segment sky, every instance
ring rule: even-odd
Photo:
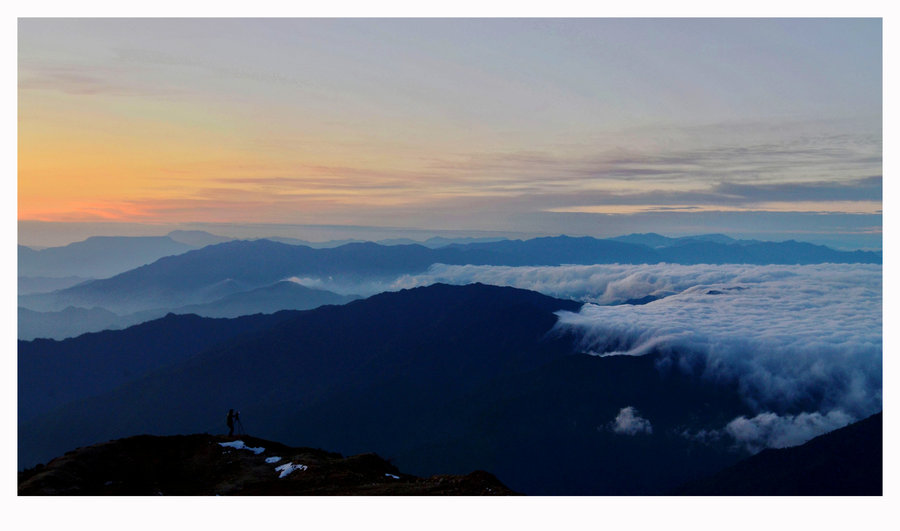
[[[233,236],[283,235],[314,239],[441,234],[572,235],[613,236],[637,231],[678,235],[715,232],[774,240],[793,238],[845,248],[882,248],[882,23],[878,19],[18,19],[18,212],[20,244],[60,244],[94,234],[158,234],[174,228],[198,228]]]

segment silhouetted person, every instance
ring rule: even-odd
[[[228,435],[231,436],[233,435],[235,421],[236,417],[233,409],[230,409],[227,415],[226,419],[226,423],[229,429]]]

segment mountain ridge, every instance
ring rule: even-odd
[[[49,293],[19,296],[19,305],[37,311],[59,310],[69,306],[91,307],[99,306],[116,313],[132,313],[157,307],[174,307],[211,302],[213,295],[217,298],[295,277],[344,279],[350,281],[393,280],[401,275],[422,273],[435,263],[455,265],[552,266],[568,264],[633,263],[700,263],[799,264],[837,262],[881,263],[881,255],[867,251],[846,252],[800,242],[723,243],[693,239],[674,246],[654,249],[644,245],[585,237],[558,236],[525,240],[455,244],[433,249],[418,245],[379,245],[371,242],[351,243],[333,248],[314,249],[300,245],[283,244],[266,240],[234,240],[167,257],[106,279],[97,280]]]
[[[18,495],[126,495],[130,496],[163,495],[189,496],[196,495],[304,495],[516,495],[488,472],[477,471],[461,476],[444,475],[422,478],[403,473],[387,461],[372,453],[347,457],[320,449],[295,447],[246,435],[234,437],[219,435],[198,434],[167,436],[140,435],[74,449],[44,465],[19,473]]]
[[[880,412],[864,419],[814,438],[801,445],[782,449],[766,449],[711,476],[684,485],[669,493],[675,495],[723,496],[881,496],[883,472],[883,414]]]
[[[705,381],[679,371],[660,371],[658,357],[601,357],[579,354],[572,337],[554,332],[558,310],[576,311],[582,305],[519,289],[476,284],[461,286],[437,285],[381,294],[342,305],[286,314],[283,321],[186,354],[183,358],[98,395],[71,401],[19,425],[19,466],[31,466],[73,447],[141,433],[168,435],[221,429],[223,411],[239,405],[244,423],[255,435],[289,444],[333,449],[347,455],[370,451],[389,456],[406,471],[420,476],[488,469],[513,490],[530,494],[657,494],[698,474],[710,473],[741,458],[726,447],[705,447],[679,435],[686,427],[714,430],[738,415],[751,415],[733,383]],[[605,428],[625,406],[634,406],[652,421],[655,435],[632,438]],[[522,463],[552,453],[553,465],[523,468]]]

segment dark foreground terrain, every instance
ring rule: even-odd
[[[800,446],[780,449],[767,449],[708,478],[690,483],[671,493],[678,495],[713,495],[766,496],[789,495],[811,496],[816,495],[843,496],[859,495],[882,496],[883,472],[883,427],[882,412],[863,420],[815,438]]]
[[[49,462],[19,473],[18,495],[435,495],[515,495],[489,472],[476,471],[464,476],[443,475],[421,478],[399,472],[396,467],[375,454],[364,454],[347,457],[317,449],[288,447],[279,443],[248,436],[233,437],[198,434],[181,436],[136,436],[77,449]],[[283,465],[304,465],[284,475]]]

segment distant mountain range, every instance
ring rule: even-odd
[[[67,288],[94,279],[85,277],[72,276],[60,277],[38,277],[19,276],[17,284],[18,291],[18,295],[25,295],[39,293],[45,293]]]
[[[88,332],[96,332],[104,330],[116,330],[142,321],[121,317],[114,313],[99,307],[89,308],[80,308],[71,306],[59,311],[49,312],[38,312],[22,307],[18,307],[17,336],[19,340],[29,340],[38,338],[61,339],[78,336]]]
[[[514,266],[539,265],[626,263],[737,263],[760,264],[858,263],[881,263],[881,254],[865,251],[846,252],[800,242],[757,242],[723,243],[696,238],[676,240],[675,244],[663,248],[612,240],[560,236],[527,240],[511,240],[450,245],[435,249],[417,245],[380,245],[372,243],[352,243],[333,248],[318,249],[263,240],[231,241],[164,258],[110,278],[86,283],[49,293],[19,296],[19,305],[37,311],[58,311],[70,306],[87,308],[101,307],[121,315],[158,308],[169,308],[208,303],[229,295],[258,288],[293,277],[327,278],[354,281],[393,279],[400,275],[421,273],[434,263]],[[641,235],[659,244],[659,235]]]
[[[736,416],[752,414],[739,395],[736,383],[709,381],[674,370],[661,370],[656,356],[604,358],[578,354],[570,337],[550,335],[558,310],[577,310],[581,305],[522,290],[481,285],[449,286],[440,284],[317,309],[222,321],[175,315],[125,330],[91,334],[63,342],[39,341],[19,343],[19,468],[45,461],[74,447],[141,433],[164,435],[204,431],[221,433],[223,412],[238,406],[250,433],[289,444],[328,448],[347,454],[374,450],[416,476],[486,469],[515,491],[533,494],[655,494],[719,470],[745,456],[725,445],[702,444],[681,435],[682,431],[719,428]],[[635,407],[652,425],[652,434],[622,435],[609,427],[622,408]]]
[[[343,304],[360,297],[340,295],[324,290],[309,288],[290,281],[282,281],[271,285],[232,294],[208,303],[168,308],[160,308],[123,315],[116,314],[100,307],[82,308],[71,306],[60,311],[38,312],[18,307],[18,338],[24,340],[39,338],[60,339],[75,337],[84,333],[119,329],[161,317],[167,314],[194,314],[205,317],[235,317],[260,313],[274,313],[281,310],[305,310],[328,304]]]
[[[180,254],[191,250],[235,240],[236,239],[196,230],[175,230],[164,236],[97,236],[63,246],[37,249],[22,245],[18,245],[18,275],[20,279],[20,294],[61,289],[59,278],[78,277],[83,280],[109,277],[153,262],[163,257]],[[403,238],[377,241],[381,245],[420,245],[430,248],[444,247],[452,244],[500,241],[504,238],[453,238],[433,237],[423,242]],[[352,243],[366,243],[365,241],[352,239],[317,242],[285,237],[271,237],[270,241],[313,248],[333,248]]]
[[[165,256],[177,255],[196,248],[195,246],[179,242],[167,236],[155,237],[102,237],[98,236],[64,246],[37,250],[18,245],[18,275],[22,277],[64,277],[75,276],[93,278],[105,278],[154,261]]]
[[[663,236],[656,233],[638,233],[609,238],[612,240],[642,245],[657,249],[690,243],[704,242],[726,244],[743,244],[764,243],[757,240],[738,240],[722,234],[709,234],[681,237],[676,238]]]

